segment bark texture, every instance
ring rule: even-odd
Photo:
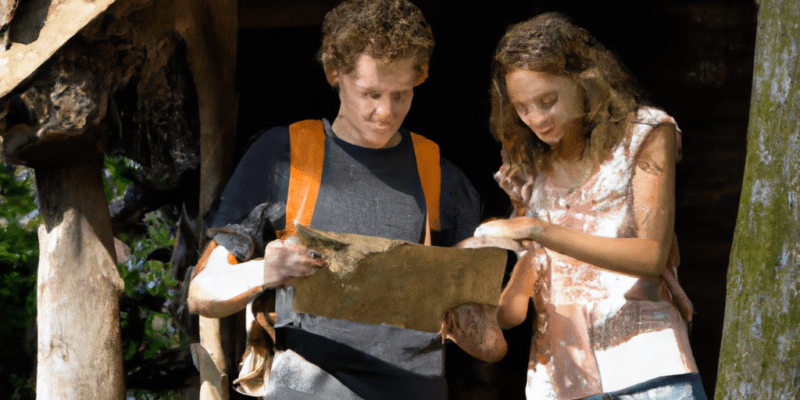
[[[800,74],[798,48],[800,44],[800,4],[794,1],[764,0],[760,4],[753,86],[748,134],[748,151],[740,205],[729,267],[725,319],[715,399],[800,399],[800,211],[797,206],[800,189]]]
[[[124,388],[119,319],[119,298],[124,286],[117,270],[111,223],[107,208],[96,206],[106,204],[98,162],[52,168],[37,168],[36,175],[40,196],[40,209],[45,223],[39,228],[40,255],[38,274],[38,344],[37,399],[124,399]]]

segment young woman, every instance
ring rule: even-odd
[[[516,207],[516,218],[489,222],[476,229],[476,236],[497,236],[515,239],[527,245],[504,292],[498,310],[499,323],[507,329],[524,321],[531,298],[538,314],[530,356],[526,393],[528,399],[705,399],[687,336],[687,322],[691,316],[691,306],[674,278],[678,259],[673,231],[675,162],[680,152],[680,135],[674,120],[662,111],[642,104],[631,77],[614,57],[586,31],[560,14],[546,13],[511,27],[499,43],[494,60],[491,127],[494,135],[503,145],[503,166],[495,176]]]

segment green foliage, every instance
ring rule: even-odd
[[[121,274],[125,284],[125,293],[134,298],[145,292],[153,295],[172,298],[171,290],[177,286],[177,282],[170,276],[168,265],[157,261],[147,260],[147,255],[160,248],[170,248],[174,245],[174,241],[169,232],[169,228],[175,224],[175,218],[160,210],[146,214],[144,220],[148,233],[143,237],[126,244],[131,245],[131,257],[121,268]],[[123,243],[128,238],[122,237]]]
[[[16,388],[13,392],[10,397],[11,400],[16,400],[35,399],[35,382],[32,376],[28,378],[24,378],[15,374],[8,376],[11,383],[11,387]]]
[[[34,398],[34,385],[31,379],[36,345],[34,341],[36,310],[36,284],[35,267],[38,261],[38,243],[36,229],[41,220],[36,209],[34,192],[33,172],[24,167],[8,168],[0,165],[0,305],[0,339],[4,345],[0,353],[0,393],[10,394],[10,398],[20,400]]]
[[[130,237],[124,234],[119,234],[119,239],[131,248],[131,258],[120,265],[120,273],[125,283],[125,294],[136,302],[145,297],[164,298],[171,302],[177,301],[176,296],[179,284],[170,273],[170,264],[155,260],[148,260],[148,255],[160,249],[173,248],[174,240],[171,231],[177,221],[177,216],[172,207],[166,206],[161,209],[145,214],[142,222],[146,228],[146,234],[140,237]],[[123,344],[123,357],[126,363],[134,363],[157,356],[160,352],[177,347],[187,348],[191,340],[179,330],[170,313],[166,310],[155,311],[142,307],[137,307],[128,312],[122,311],[120,317],[123,337],[127,337]],[[108,201],[123,196],[128,186],[135,182],[137,165],[126,158],[106,156],[104,160],[105,191]],[[129,390],[127,394],[128,399],[145,400],[167,400],[178,399],[178,392],[163,392],[157,393],[139,390]],[[143,330],[133,329],[143,325]]]
[[[0,327],[0,337],[6,337],[21,329],[26,329],[36,314],[36,293],[35,291],[36,279],[35,275],[22,273],[14,269],[0,277],[0,304],[4,304],[0,312],[0,319],[3,323]]]
[[[142,295],[147,294],[174,300],[178,283],[170,274],[169,265],[158,261],[146,260],[148,254],[157,249],[165,247],[172,247],[174,240],[169,233],[169,229],[176,222],[165,212],[159,210],[146,215],[144,221],[147,227],[147,234],[133,244],[130,260],[121,266],[121,274],[125,284],[125,293],[133,299],[139,299]],[[144,359],[149,359],[160,351],[179,346],[188,346],[188,339],[180,335],[169,313],[152,311],[139,308],[139,315],[122,314],[121,318],[123,329],[131,323],[131,318],[146,319],[143,340],[129,342],[124,350],[124,357],[126,361],[140,356]]]
[[[35,265],[38,259],[38,242],[35,228],[41,222],[41,218],[38,214],[33,189],[34,185],[32,177],[33,173],[30,169],[19,167],[11,170],[0,166],[0,264],[17,265]]]
[[[181,395],[176,391],[172,391],[157,393],[153,393],[148,391],[138,390],[127,390],[127,399],[130,400],[179,400]]]
[[[33,375],[36,346],[35,339],[36,297],[36,269],[39,253],[36,229],[41,222],[36,206],[34,173],[31,169],[22,167],[6,168],[0,165],[0,305],[0,339],[4,345],[0,352],[0,393],[14,400],[35,399],[35,381]],[[175,213],[169,206],[145,215],[146,234],[141,237],[128,237],[122,234],[119,239],[131,247],[131,258],[119,267],[125,283],[125,293],[136,301],[144,296],[156,296],[175,301],[178,283],[170,274],[169,264],[147,259],[147,255],[159,248],[171,248],[175,241],[170,232],[176,221]],[[123,334],[131,327],[144,325],[144,330],[134,339],[127,341],[123,350],[125,359],[149,359],[164,350],[176,347],[188,347],[189,338],[179,331],[167,310],[153,311],[139,307],[135,312],[122,312],[120,320]],[[105,194],[108,201],[123,196],[127,187],[135,182],[137,165],[124,157],[106,157],[104,161]],[[178,399],[177,392],[154,393],[145,391],[128,391],[128,399]]]
[[[106,156],[104,159],[104,172],[105,182],[104,189],[107,201],[109,202],[115,198],[124,195],[126,188],[135,181],[136,173],[138,166],[127,158],[119,156]]]
[[[125,283],[125,293],[135,300],[145,295],[159,296],[175,302],[178,283],[170,274],[169,264],[147,259],[147,255],[160,248],[167,247],[171,248],[175,241],[168,230],[175,225],[175,219],[165,209],[146,214],[144,221],[147,228],[147,235],[131,242],[131,258],[121,266],[121,274]],[[128,340],[124,345],[123,356],[125,361],[150,359],[165,350],[177,347],[187,348],[190,343],[189,337],[176,328],[176,324],[168,312],[158,312],[139,307],[137,312],[121,312],[121,324],[123,330],[144,320],[144,330],[141,338]],[[144,400],[177,400],[180,395],[176,392],[153,392],[138,390],[128,390],[127,399]]]

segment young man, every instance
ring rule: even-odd
[[[470,236],[479,222],[479,202],[477,193],[460,170],[438,155],[438,145],[400,127],[411,106],[415,86],[425,81],[434,42],[431,31],[418,8],[405,0],[347,0],[326,15],[323,27],[323,42],[320,54],[328,81],[338,92],[341,104],[335,121],[305,121],[267,131],[248,150],[226,188],[211,227],[241,222],[259,204],[279,238],[266,244],[264,258],[237,263],[227,248],[212,241],[190,286],[189,304],[192,311],[208,317],[222,317],[245,308],[248,302],[267,288],[278,288],[276,304],[277,352],[271,365],[265,391],[267,399],[313,399],[404,398],[446,399],[447,391],[443,368],[442,333],[429,333],[382,325],[366,324],[292,312],[293,282],[325,266],[325,260],[313,251],[285,239],[299,222],[321,230],[376,236],[448,247]],[[491,322],[482,329],[505,352],[505,344],[491,314],[483,313]],[[455,318],[471,319],[482,312],[474,309]]]

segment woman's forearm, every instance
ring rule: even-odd
[[[489,222],[476,229],[476,236],[498,236],[522,240],[533,240],[548,249],[568,256],[595,266],[617,272],[640,276],[659,276],[665,267],[670,245],[671,236],[659,240],[644,238],[608,238],[590,235],[582,232],[529,217],[519,217],[508,220],[498,220]]]
[[[501,328],[506,329],[516,326],[523,322],[527,315],[529,300],[533,291],[533,287],[536,279],[534,262],[533,251],[527,251],[520,259],[515,266],[506,288],[502,291],[497,310],[497,316],[498,322]]]
[[[518,325],[524,321],[527,314],[527,309],[530,297],[518,292],[509,293],[505,290],[501,296],[497,311],[497,318],[499,326],[503,329],[509,329]]]
[[[670,243],[660,243],[655,240],[643,238],[610,238],[595,236],[561,226],[539,221],[535,226],[531,228],[528,237],[546,248],[598,267],[622,273],[641,276],[657,276],[661,274],[666,265]]]

